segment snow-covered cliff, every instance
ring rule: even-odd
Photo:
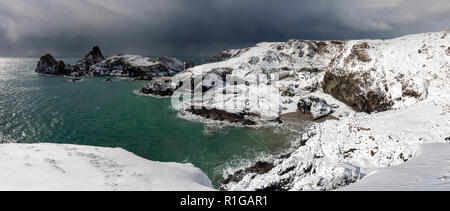
[[[205,106],[222,110],[233,113],[250,113],[274,119],[285,113],[294,111],[296,106],[281,103],[288,98],[295,99],[293,103],[297,103],[297,98],[316,92],[327,93],[360,111],[370,112],[377,112],[406,107],[427,98],[429,91],[435,87],[439,87],[449,83],[450,31],[411,35],[389,40],[314,41],[296,40],[291,40],[284,43],[261,43],[254,47],[238,51],[224,61],[197,66],[175,76],[171,86],[176,87],[181,83],[190,84],[189,80],[196,78],[203,79],[203,83],[194,85],[208,88],[203,97],[203,102]],[[281,100],[278,93],[268,93],[261,84],[267,85],[277,91],[281,91]],[[227,78],[232,81],[225,82]]]
[[[419,146],[424,143],[447,142],[450,138],[450,30],[440,32],[411,35],[388,40],[313,41],[293,40],[283,43],[261,43],[254,47],[240,51],[223,61],[204,65],[189,69],[175,76],[170,84],[173,88],[188,84],[194,79],[204,80],[201,84],[192,83],[202,93],[200,99],[181,103],[177,108],[182,112],[187,111],[192,112],[192,104],[203,111],[192,113],[207,117],[215,117],[221,113],[225,115],[238,114],[243,118],[252,119],[276,120],[288,113],[295,112],[300,99],[311,96],[322,98],[333,106],[335,118],[321,123],[316,123],[308,133],[298,139],[305,144],[288,155],[277,160],[273,169],[263,174],[248,173],[243,179],[226,184],[222,188],[226,190],[331,190],[356,182],[376,169],[400,164],[414,157]],[[203,110],[216,111],[212,114]]]

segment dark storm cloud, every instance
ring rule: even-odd
[[[211,55],[222,49],[250,46],[262,41],[283,41],[294,38],[303,39],[345,39],[368,38],[388,38],[408,33],[431,31],[438,31],[450,28],[450,4],[448,0],[339,0],[201,0],[66,0],[62,1],[50,0],[0,0],[0,56],[34,56],[49,52],[62,56],[81,56],[93,45],[100,45],[107,54],[123,52],[150,55]]]

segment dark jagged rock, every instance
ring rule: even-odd
[[[51,54],[47,54],[43,56],[42,56],[39,61],[35,70],[35,72],[43,74],[63,75],[65,75],[69,73],[69,72],[66,68],[66,66],[63,61],[57,61]]]
[[[195,115],[203,117],[209,119],[219,121],[227,121],[231,123],[240,123],[244,125],[255,125],[257,124],[253,121],[245,118],[247,116],[255,116],[254,114],[240,113],[231,113],[221,110],[213,108],[214,109],[208,109],[204,107],[200,108],[202,109],[197,109],[193,108],[187,109],[187,111]]]
[[[301,98],[297,105],[298,110],[299,110],[304,113],[310,113],[311,108],[312,104],[312,101],[308,98],[303,98],[302,100]]]
[[[344,102],[360,111],[366,112],[368,113],[385,111],[391,109],[393,105],[393,101],[381,91],[369,90],[365,87],[369,87],[373,84],[371,76],[367,72],[363,73],[347,72],[343,70],[336,70],[334,71],[327,71],[324,77],[323,88],[324,92],[328,93],[337,99]]]
[[[173,57],[162,56],[164,57],[159,57],[157,60],[160,62],[163,67],[167,69],[168,73],[167,77],[168,76],[172,76],[184,70],[184,62],[181,61]]]
[[[260,161],[259,161],[250,167],[242,170],[237,171],[233,174],[232,175],[228,175],[228,177],[221,182],[223,186],[231,183],[233,182],[236,183],[242,180],[245,176],[246,175],[252,173],[263,174],[267,173],[273,169],[275,167],[274,164]]]
[[[195,64],[193,62],[186,60],[184,62],[184,68],[185,70],[191,68],[195,67]]]
[[[216,62],[225,61],[230,59],[234,57],[236,57],[248,51],[250,49],[248,48],[244,49],[233,49],[225,50],[221,52],[215,56],[212,57],[207,60],[210,62]]]
[[[161,96],[170,96],[174,93],[174,89],[172,89],[170,83],[172,80],[169,78],[159,78],[161,79],[156,79],[152,81],[148,84],[143,87],[140,91],[141,93],[145,94],[149,94]]]
[[[95,46],[85,57],[76,64],[76,71],[78,75],[88,75],[88,72],[91,66],[96,64],[104,60],[104,57],[99,47],[97,46]]]

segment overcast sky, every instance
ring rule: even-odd
[[[146,55],[170,55],[174,56],[189,55],[212,55],[223,49],[247,47],[262,41],[285,41],[289,39],[314,39],[318,40],[333,39],[389,38],[404,34],[433,31],[441,31],[450,28],[450,0],[444,0],[0,0],[0,56],[38,56],[48,52],[61,56],[82,56],[94,45],[99,45],[106,55],[123,52]]]

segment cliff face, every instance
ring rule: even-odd
[[[446,52],[450,39],[448,30],[444,32],[410,35],[390,40],[372,40],[348,41],[342,51],[338,53],[329,65],[323,83],[324,91],[345,102],[355,106],[361,111],[376,112],[406,107],[418,101],[427,99],[430,83],[444,83],[449,73],[449,56]]]

